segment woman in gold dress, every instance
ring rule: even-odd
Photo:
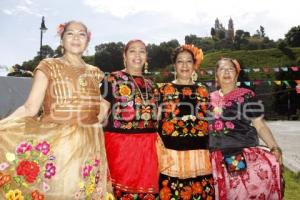
[[[104,199],[109,185],[107,179],[107,165],[102,132],[97,124],[100,105],[100,98],[99,85],[103,77],[103,72],[96,67],[86,64],[81,57],[90,40],[90,32],[82,22],[71,21],[59,26],[63,56],[59,58],[49,58],[42,60],[35,70],[32,88],[27,101],[8,117],[0,122],[0,199],[53,199],[57,200],[78,199]],[[34,118],[43,104],[43,113],[39,119]]]

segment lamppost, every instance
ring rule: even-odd
[[[45,25],[45,20],[43,15],[40,29],[40,59],[42,59],[42,47],[43,33],[45,33],[47,29]]]

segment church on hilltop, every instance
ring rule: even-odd
[[[234,27],[233,20],[230,18],[228,22],[228,27],[226,30],[225,27],[220,22],[218,18],[215,20],[215,24],[214,27],[211,28],[211,36],[215,39],[220,39],[218,40],[226,39],[232,41],[234,40]]]

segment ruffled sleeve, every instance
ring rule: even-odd
[[[34,72],[34,76],[38,70],[42,71],[46,76],[49,79],[51,76],[51,69],[49,65],[49,59],[45,59],[41,61],[35,69]]]

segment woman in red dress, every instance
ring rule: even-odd
[[[145,43],[140,40],[131,40],[125,47],[123,55],[125,68],[120,71],[112,72],[103,83],[101,87],[103,96],[106,101],[105,108],[110,111],[105,130],[105,140],[107,156],[115,197],[118,199],[124,198],[133,199],[154,199],[157,192],[158,194],[158,165],[156,147],[157,132],[156,131],[156,115],[157,111],[156,100],[154,93],[153,82],[143,76],[143,67],[146,63],[147,55]]]

